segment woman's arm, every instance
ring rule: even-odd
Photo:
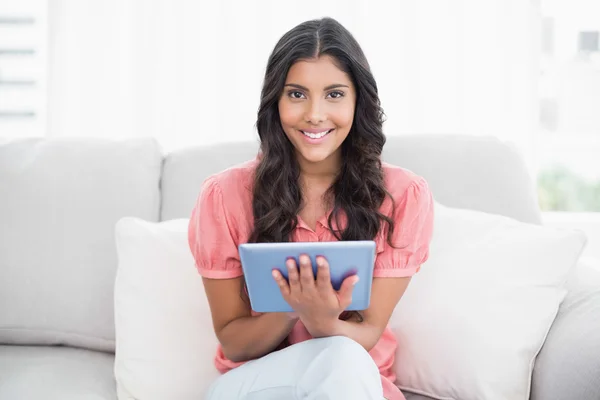
[[[338,319],[334,320],[326,320],[316,321],[307,329],[313,337],[338,336],[345,336],[350,338],[362,345],[369,352],[378,341],[387,325],[396,305],[404,293],[410,281],[411,277],[401,278],[387,278],[374,278],[372,285],[370,307],[366,310],[362,311],[363,321],[359,322],[353,319],[343,321]]]
[[[226,357],[232,361],[237,362],[258,358],[276,349],[288,335],[299,318],[293,318],[287,313],[267,313],[257,316],[252,316],[248,302],[242,298],[243,288],[243,277],[229,279],[214,279],[202,278],[211,311],[214,330]]]

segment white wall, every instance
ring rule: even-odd
[[[230,1],[190,2],[167,0],[103,0],[53,0],[50,7],[50,136],[82,135],[123,137],[153,135],[168,149],[199,143],[255,138],[254,126],[266,61],[278,38],[295,25],[308,19],[330,16],[336,18],[354,34],[366,53],[379,86],[382,103],[388,119],[385,128],[387,135],[427,132],[491,134],[516,142],[534,163],[536,112],[537,2],[518,0],[417,0],[398,2],[379,0],[281,2],[277,1]]]

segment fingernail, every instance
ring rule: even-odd
[[[359,279],[360,278],[356,277],[352,285],[354,286],[355,285],[358,283]]]
[[[316,262],[318,266],[323,266],[323,259],[321,257],[317,257]]]
[[[277,270],[272,270],[272,275],[275,279],[276,278],[278,277],[278,273]]]

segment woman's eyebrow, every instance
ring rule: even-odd
[[[333,84],[324,88],[324,90],[328,90],[340,87],[344,87],[349,88],[349,86],[348,85],[340,84]],[[284,85],[287,86],[289,86],[301,89],[307,91],[309,91],[309,89],[301,85],[293,83],[289,83]]]

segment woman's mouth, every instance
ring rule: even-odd
[[[330,129],[324,131],[312,133],[311,132],[307,132],[300,130],[300,131],[305,138],[310,143],[318,143],[322,141],[325,137],[331,133],[334,129]]]

